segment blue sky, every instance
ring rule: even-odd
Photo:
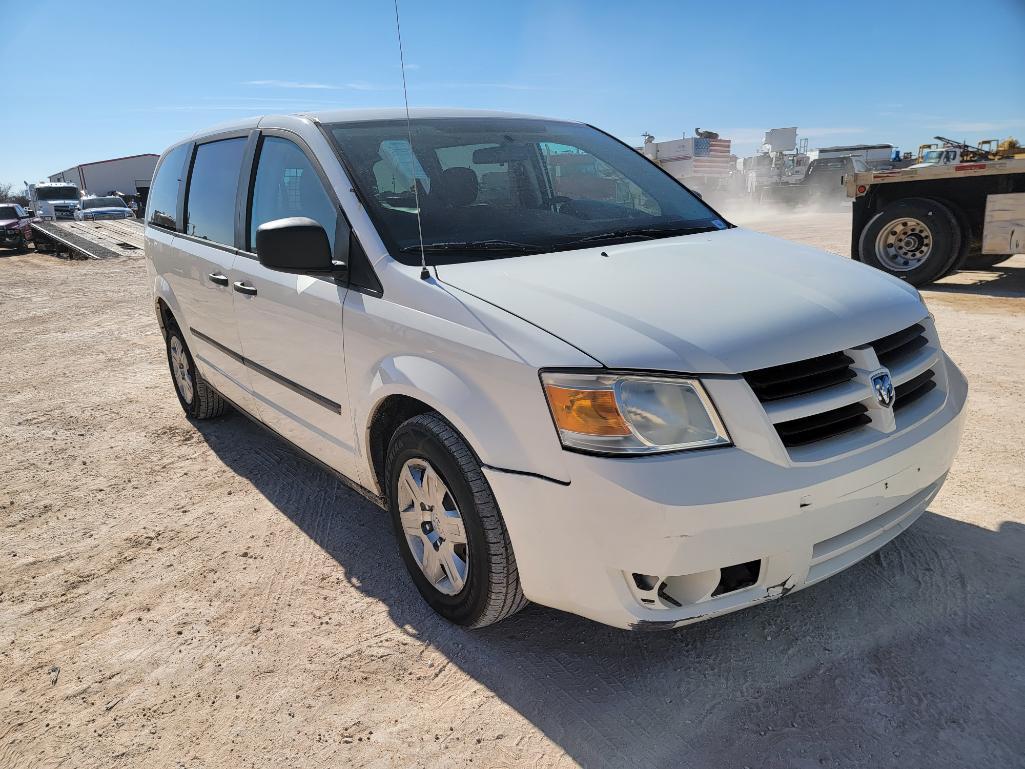
[[[400,0],[411,104],[507,109],[589,121],[636,145],[643,130],[667,140],[699,127],[717,130],[743,154],[754,150],[768,127],[798,125],[813,147],[841,143],[890,142],[908,150],[938,134],[970,139],[1014,135],[1025,141],[1025,0],[857,0],[786,0],[747,2],[461,2]],[[98,3],[0,0],[5,35],[0,40],[8,97],[0,117],[0,181],[33,181],[78,163],[164,149],[170,142],[199,128],[246,115],[346,106],[401,106],[402,97],[392,0],[281,3],[177,2]]]

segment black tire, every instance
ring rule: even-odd
[[[955,217],[961,231],[961,248],[958,255],[940,278],[954,273],[964,268],[972,252],[979,249],[979,243],[973,239],[971,224],[970,220],[961,207],[945,200],[937,201],[947,207]]]
[[[987,254],[975,253],[968,256],[965,266],[969,269],[986,269],[991,268],[1011,258],[1014,254]]]
[[[412,418],[400,425],[391,439],[385,465],[385,487],[397,542],[402,558],[413,581],[424,600],[439,614],[454,624],[475,628],[493,624],[524,608],[528,603],[522,592],[513,550],[500,510],[476,457],[461,436],[437,414],[427,413]],[[398,505],[400,473],[408,460],[426,460],[439,475],[453,497],[464,525],[468,547],[465,582],[459,592],[451,595],[441,592],[425,576],[414,556],[402,527]]]
[[[944,204],[925,198],[908,198],[892,202],[870,220],[859,237],[859,257],[862,262],[887,272],[916,286],[922,286],[940,278],[948,272],[962,255],[964,246],[961,229],[956,216]],[[907,218],[918,220],[928,227],[931,247],[931,251],[925,260],[918,266],[908,270],[895,269],[880,259],[876,251],[877,238],[885,229],[894,227]]]
[[[227,403],[221,396],[202,376],[196,368],[193,358],[183,335],[177,324],[170,322],[167,328],[166,341],[167,359],[175,391],[182,408],[188,417],[199,420],[211,419],[223,415],[227,407]],[[175,344],[179,346],[188,364],[183,374],[188,380],[191,387],[191,391],[179,383],[174,354]]]

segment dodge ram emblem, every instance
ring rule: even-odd
[[[891,407],[895,399],[895,390],[888,372],[882,372],[872,377],[873,390],[877,401],[881,407]]]

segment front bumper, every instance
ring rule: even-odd
[[[571,480],[568,487],[529,476],[485,469],[509,530],[524,593],[531,600],[621,628],[660,629],[682,625],[776,598],[837,573],[883,546],[916,520],[937,494],[956,455],[963,424],[968,383],[946,355],[947,389],[944,404],[922,421],[862,451],[832,461],[785,467],[737,447],[628,459],[565,454]],[[712,596],[720,569],[755,562],[759,564],[755,584]],[[635,574],[675,579],[683,588],[669,605],[631,577]]]

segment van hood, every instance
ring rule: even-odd
[[[734,374],[821,355],[863,344],[915,323],[928,314],[915,289],[884,273],[841,256],[754,232],[735,228],[704,234],[572,251],[438,266],[439,280],[510,312],[572,344],[607,367],[703,374]]]

